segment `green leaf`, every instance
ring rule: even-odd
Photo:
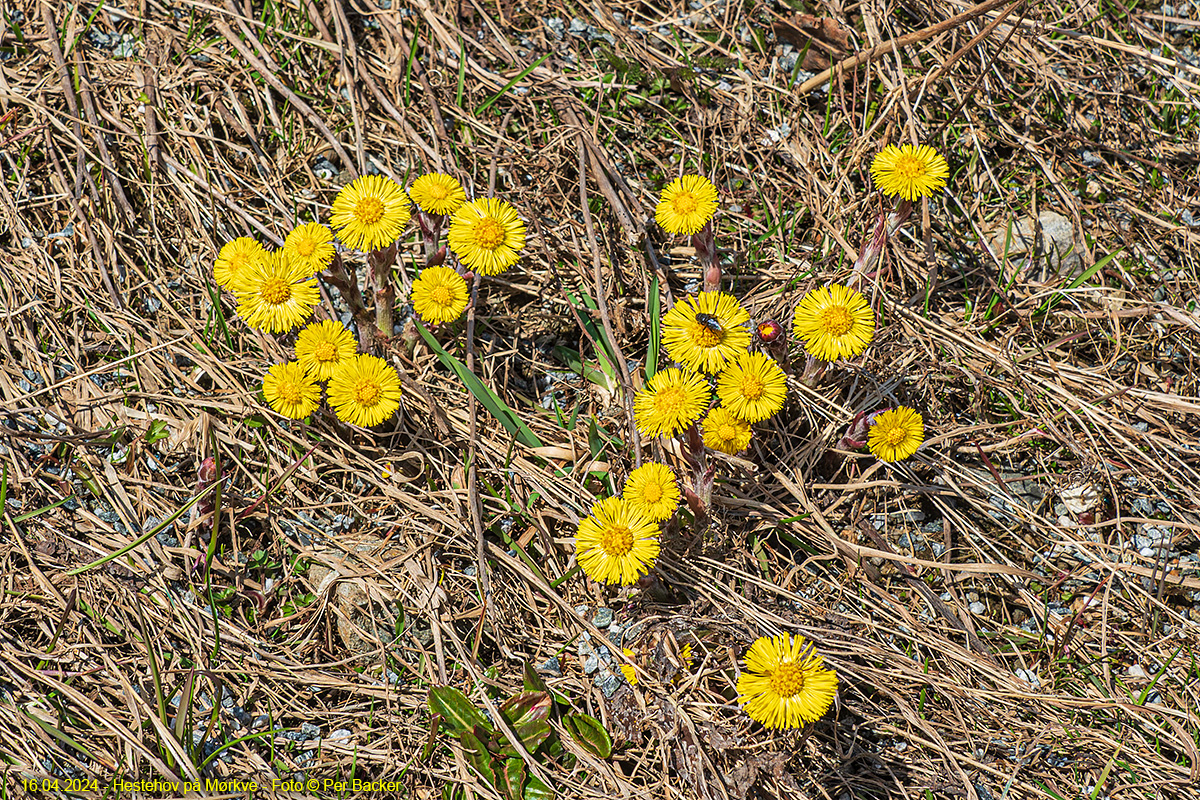
[[[515,726],[529,721],[546,719],[551,705],[551,699],[549,694],[545,692],[528,691],[519,693],[511,697],[500,706],[501,713]]]
[[[618,385],[616,363],[612,346],[608,341],[603,328],[594,322],[590,312],[598,309],[595,300],[586,294],[578,298],[567,288],[563,287],[564,294],[567,299],[576,309],[582,326],[593,341],[597,349],[596,357],[600,367],[608,381],[607,386],[610,390]]]
[[[463,748],[465,757],[470,765],[491,785],[496,785],[497,776],[492,761],[491,755],[487,749],[471,731],[463,731],[459,738]]]
[[[563,723],[575,741],[594,755],[606,759],[610,757],[612,752],[612,742],[611,738],[601,723],[589,715],[576,713],[571,713],[564,716]]]
[[[550,691],[548,686],[541,675],[536,672],[536,668],[532,661],[528,660],[523,665],[524,688],[528,691],[544,692],[548,694]]]
[[[577,373],[590,382],[608,391],[614,391],[616,385],[614,376],[603,370],[583,362],[581,357],[575,350],[562,346],[555,346],[552,351],[558,359],[571,370]]]
[[[1082,285],[1106,266],[1121,252],[1120,248],[1112,253],[1100,259],[1091,267],[1081,273],[1068,284],[1067,290],[1073,290]],[[1045,301],[1035,314],[1039,315],[1051,310],[1063,296],[1063,292],[1056,292]]]
[[[598,459],[605,447],[605,439],[601,436],[598,423],[594,415],[589,417],[588,434],[588,438],[589,452],[593,460]]]
[[[524,794],[525,800],[554,800],[555,794],[550,788],[535,775],[529,775]]]
[[[38,726],[47,734],[62,744],[70,747],[78,752],[89,761],[94,761],[96,757],[85,747],[47,721],[27,710],[34,707],[32,703],[21,709],[22,713]]]
[[[416,322],[416,328],[444,365],[457,374],[467,388],[501,424],[511,434],[519,441],[529,447],[540,447],[544,445],[513,410],[460,361],[446,351],[420,322]]]
[[[486,730],[491,731],[492,727],[483,715],[459,689],[447,687],[433,687],[429,692],[428,701],[431,712],[441,716],[443,729],[452,736],[457,736],[477,725],[483,726]]]
[[[514,77],[510,80],[494,95],[475,109],[475,114],[477,118],[481,115],[493,104],[498,100],[511,88],[544,62],[551,54],[547,52],[522,70]]]
[[[503,771],[497,775],[498,781],[497,789],[509,800],[522,800],[526,773],[524,761],[520,758],[510,758],[505,761]]]
[[[650,338],[645,367],[645,373],[648,381],[656,372],[661,342],[660,319],[659,313],[660,301],[660,291],[657,274],[651,280],[649,296],[647,302],[647,313],[650,319]]]
[[[493,755],[501,750],[500,741],[507,743],[507,737],[504,732],[496,730],[490,726],[476,724],[472,727],[471,732]],[[513,753],[517,752],[512,748],[510,748]]]
[[[164,420],[160,419],[156,419],[151,421],[150,425],[144,436],[145,441],[149,444],[153,444],[158,441],[168,438],[170,434],[168,423]]]
[[[527,751],[534,752],[552,735],[553,731],[548,721],[544,719],[529,719],[514,725],[514,729]]]

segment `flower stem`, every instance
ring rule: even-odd
[[[368,261],[373,271],[375,282],[375,317],[379,334],[385,338],[390,338],[393,333],[393,309],[395,302],[395,285],[392,273],[392,267],[396,261],[397,249],[395,243],[390,246],[368,253]]]
[[[428,213],[418,208],[414,217],[421,231],[427,267],[432,265],[433,260],[439,251],[440,243],[440,234],[447,218],[447,215]]]
[[[890,236],[907,220],[912,210],[912,203],[908,200],[901,200],[891,212],[885,214],[881,212],[877,218],[874,230],[869,241],[860,253],[854,265],[849,285],[854,289],[861,278],[869,277]]]
[[[375,321],[365,307],[357,279],[353,263],[345,263],[339,253],[335,255],[326,272],[322,274],[322,278],[339,292],[351,312],[360,333],[360,337],[370,343],[369,349],[373,349],[373,345],[379,334]]]
[[[817,358],[810,354],[806,354],[806,361],[804,369],[799,379],[802,383],[810,388],[816,388],[824,374],[830,363]]]
[[[722,278],[719,253],[715,243],[715,236],[710,219],[701,230],[692,235],[691,242],[703,270],[703,285],[704,291],[719,291]]]
[[[715,464],[706,465],[706,449],[703,443],[698,426],[693,423],[687,430],[686,446],[683,450],[684,459],[692,469],[692,487],[684,487],[685,497],[695,519],[695,532],[699,533],[706,529],[710,520],[709,511],[715,474]]]

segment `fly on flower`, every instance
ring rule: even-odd
[[[719,319],[716,315],[702,312],[698,312],[695,316],[695,320],[716,335],[720,335],[725,332]]]

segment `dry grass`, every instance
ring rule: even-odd
[[[429,754],[428,687],[452,683],[483,704],[520,687],[523,662],[565,656],[551,687],[575,707],[599,717],[624,747],[600,761],[567,740],[577,766],[547,772],[561,797],[1194,798],[1200,775],[1200,562],[1200,335],[1197,209],[1200,67],[1178,55],[1200,28],[1152,6],[1019,4],[822,4],[808,16],[779,4],[586,4],[289,2],[264,9],[184,1],[71,6],[13,0],[0,43],[0,250],[3,525],[0,541],[0,769],[11,797],[63,795],[68,777],[84,781],[308,778],[400,781],[403,797],[437,797],[446,786],[493,797],[443,736]],[[707,173],[723,191],[718,241],[742,255],[731,286],[756,316],[786,319],[806,287],[845,275],[879,211],[866,168],[884,142],[933,143],[953,166],[949,191],[915,214],[871,285],[881,331],[867,358],[790,401],[745,457],[722,462],[712,529],[668,540],[653,591],[613,594],[568,574],[575,521],[634,465],[624,399],[583,381],[554,385],[561,415],[542,407],[554,345],[595,353],[575,321],[567,291],[606,305],[610,342],[640,365],[651,334],[647,292],[660,260],[675,296],[694,289],[696,265],[647,222],[658,189],[682,170]],[[284,424],[255,397],[266,364],[287,356],[287,340],[247,332],[208,275],[215,251],[237,234],[277,243],[297,220],[323,220],[339,185],[371,164],[402,181],[430,169],[514,202],[532,229],[521,268],[485,283],[471,343],[475,370],[528,424],[543,446],[517,444],[424,346],[406,361],[409,391],[404,421],[393,434],[362,435],[319,418],[312,427]],[[739,657],[756,636],[781,629],[813,638],[842,677],[838,706],[807,734],[769,735],[732,704]],[[600,603],[642,626],[643,680],[607,700],[581,668],[574,645]],[[991,234],[1051,208],[1082,232],[1083,281],[1043,275],[984,246]],[[929,444],[896,469],[832,450],[856,411],[901,401],[924,412]],[[204,458],[216,457],[226,475],[213,549],[202,536],[214,520],[186,510],[172,530],[96,567],[193,499]],[[1093,483],[1106,500],[1089,525],[1064,524],[1054,506],[1071,482]],[[802,50],[806,75],[871,50],[824,83],[780,69],[776,38]],[[1170,532],[1173,548],[1150,558],[1127,546],[1148,522]],[[672,683],[662,661],[680,639],[695,642],[694,670]],[[545,18],[580,19],[614,41],[553,36]],[[128,57],[89,32],[130,34]],[[313,171],[320,154],[342,172],[336,180]],[[464,335],[445,344],[466,360]]]

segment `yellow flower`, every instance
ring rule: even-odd
[[[645,435],[652,438],[673,435],[684,430],[699,419],[711,401],[711,394],[706,380],[697,373],[676,368],[668,368],[655,374],[642,389],[637,392],[634,399],[634,409],[638,429]]]
[[[355,356],[357,349],[357,342],[352,334],[340,322],[326,320],[309,325],[298,333],[295,348],[296,356],[301,365],[317,380],[327,380],[338,364]]]
[[[691,643],[684,643],[678,652],[683,662],[685,670],[690,673],[694,666],[693,649]]]
[[[717,394],[723,406],[740,418],[751,423],[762,421],[776,414],[783,406],[786,396],[786,376],[776,362],[765,354],[744,352],[718,376],[717,382]]]
[[[693,650],[691,643],[685,643],[679,650],[679,655],[683,665],[682,671],[672,670],[671,681],[676,682],[685,674],[690,673],[694,666]],[[632,686],[636,686],[638,682],[637,672],[633,666],[621,664],[620,669],[627,682]],[[632,660],[637,660],[636,652],[629,648],[623,648],[622,653]]]
[[[868,434],[868,449],[879,459],[886,462],[896,462],[907,458],[914,454],[923,442],[924,429],[922,416],[915,410],[901,406],[876,415]]]
[[[751,425],[724,407],[716,407],[709,412],[702,425],[703,443],[711,449],[731,455],[735,455],[748,447],[752,438]]]
[[[624,485],[623,497],[649,517],[653,522],[660,522],[670,517],[675,511],[681,499],[675,473],[668,466],[658,463],[647,463],[631,472]]]
[[[464,189],[457,180],[448,175],[440,173],[430,173],[417,178],[409,189],[409,195],[414,203],[425,212],[433,214],[446,215],[452,214],[467,201]]]
[[[424,321],[436,323],[446,323],[455,321],[461,316],[467,305],[469,297],[469,291],[465,280],[452,268],[441,266],[425,268],[414,282],[412,287],[411,300],[415,310]]]
[[[906,145],[899,147],[890,144],[874,158],[871,168],[871,173],[877,187],[887,196],[899,195],[904,200],[914,201],[920,197],[928,197],[945,185],[949,172],[947,162],[936,150],[927,145]]]
[[[273,365],[263,379],[262,388],[264,396],[273,409],[284,416],[294,419],[302,419],[310,416],[320,403],[321,395],[320,387],[298,362],[291,362]]]
[[[292,230],[285,239],[283,250],[289,253],[295,261],[306,264],[313,275],[317,274],[327,268],[334,256],[333,234],[326,226],[316,223],[307,223]]]
[[[411,218],[410,201],[402,188],[389,178],[377,175],[364,175],[342,188],[332,204],[331,223],[341,241],[349,248],[365,251],[380,250],[393,244],[399,237]]]
[[[751,718],[772,729],[794,728],[819,719],[826,713],[836,694],[838,683],[837,672],[823,668],[823,658],[799,635],[792,637],[785,634],[777,637],[761,637],[751,646],[745,658],[746,669],[738,678],[738,700]]]
[[[627,682],[632,686],[638,685],[638,680],[635,668],[630,665],[622,663],[620,669]],[[631,659],[635,659],[636,655],[635,651],[629,648],[623,648],[622,652],[627,657]]]
[[[664,189],[655,210],[655,217],[659,225],[667,232],[673,234],[693,234],[702,229],[714,215],[718,205],[718,197],[716,189],[708,179],[701,176],[685,175],[675,180]]]
[[[448,236],[449,247],[466,267],[480,274],[488,276],[500,274],[518,261],[520,256],[519,252],[525,243],[525,227],[512,206],[501,200],[493,198],[483,198],[464,204],[454,214],[451,220]]]
[[[817,359],[828,362],[855,356],[863,352],[872,340],[875,326],[874,314],[862,294],[845,286],[833,284],[810,291],[797,307],[793,327],[794,336],[803,340],[806,351]]]
[[[328,387],[328,399],[340,420],[351,424],[367,427],[377,425],[392,417],[400,405],[401,391],[399,377],[395,369],[382,359],[368,355],[357,355],[339,363],[333,370]]]
[[[694,298],[682,298],[664,316],[662,322],[662,338],[670,358],[686,368],[712,374],[724,368],[727,362],[746,350],[751,340],[750,332],[742,326],[750,320],[749,314],[732,295],[720,292],[702,292]]]
[[[213,275],[215,282],[223,288],[232,291],[237,278],[248,264],[261,257],[267,252],[260,243],[249,237],[240,237],[229,242],[222,247],[214,264]]]
[[[608,584],[630,585],[646,574],[659,554],[659,528],[639,510],[626,500],[614,497],[601,500],[594,505],[590,516],[579,523],[576,536],[576,561],[591,580]]]
[[[251,328],[274,333],[283,333],[303,323],[311,314],[320,297],[316,282],[306,264],[295,262],[284,250],[275,250],[249,263],[239,272],[233,286],[238,302],[237,312]]]

